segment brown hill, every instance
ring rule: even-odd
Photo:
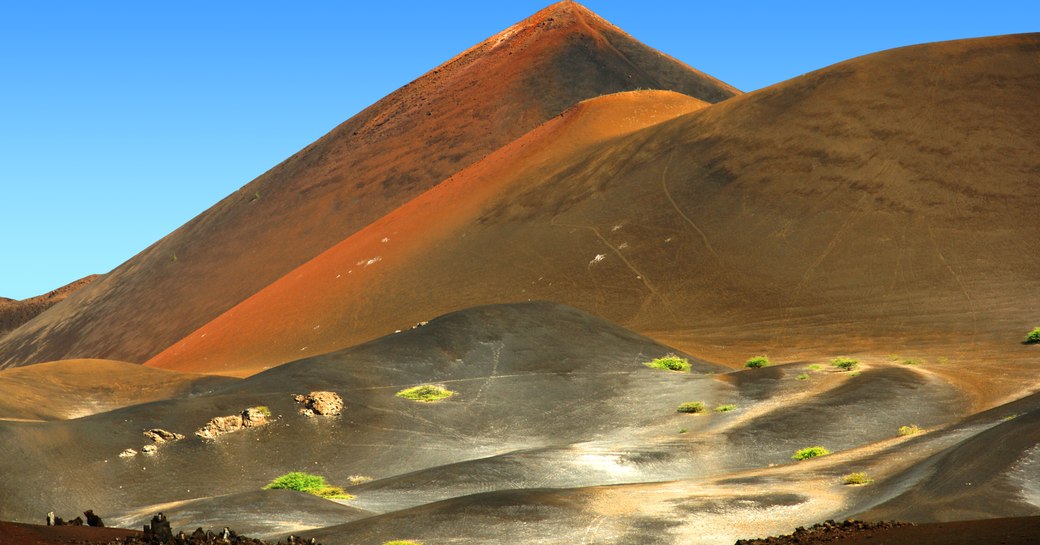
[[[17,300],[6,298],[0,298],[0,337],[26,323],[56,304],[60,302],[78,290],[83,288],[100,277],[100,275],[90,275],[42,295],[23,300]]]
[[[384,280],[397,283],[387,272],[438,250],[446,239],[466,237],[465,228],[480,216],[487,201],[501,198],[513,184],[535,181],[586,154],[595,144],[701,108],[708,104],[681,94],[664,91],[639,91],[606,96],[583,102],[373,224],[280,280],[149,361],[151,366],[230,374],[248,374],[295,359],[344,347],[343,342],[362,339],[345,333],[352,325],[350,316],[358,311],[358,303],[375,307],[385,289],[377,284]],[[367,315],[369,331],[391,332],[431,317],[430,313],[411,320],[386,307],[386,312]],[[444,294],[431,279],[454,273],[436,267],[414,272],[431,275],[430,285],[412,285],[417,310],[430,309],[430,297]],[[492,246],[481,247],[455,264],[468,274],[481,274],[504,260],[494,254],[481,257]],[[467,277],[475,289],[485,282],[492,286],[496,280]],[[506,255],[512,253],[507,244],[500,247]],[[456,294],[467,298],[466,289]]]
[[[0,343],[0,367],[79,357],[99,357],[140,363],[321,252],[472,163],[584,99],[615,92],[642,88],[668,89],[713,102],[733,96],[739,91],[645,46],[576,3],[562,1],[465,52],[374,104],[122,265],[57,310],[40,317]]]
[[[855,59],[640,130],[584,146],[581,133],[556,135],[560,121],[547,125],[382,218],[193,333],[149,362],[157,367],[214,372],[244,372],[367,340],[450,310],[491,302],[554,300],[573,305],[707,358],[734,364],[761,350],[779,358],[819,357],[844,352],[898,353],[963,362],[1011,361],[1020,366],[1038,357],[1020,339],[1040,313],[1036,299],[1025,296],[1040,289],[1040,241],[1036,241],[1040,136],[1040,35],[1032,34],[941,43],[898,49]],[[1024,387],[1019,380],[987,386],[961,372],[969,391],[993,401]]]
[[[66,360],[0,371],[0,420],[59,420],[77,418],[128,406],[181,396],[201,393],[235,380],[230,378],[162,371],[128,363],[104,360]]]

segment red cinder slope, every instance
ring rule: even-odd
[[[359,315],[366,316],[362,335],[371,337],[373,331],[388,333],[410,322],[390,305],[377,312],[383,295],[395,291],[395,270],[408,269],[419,275],[429,274],[430,284],[412,285],[415,309],[428,319],[431,299],[447,295],[435,280],[456,273],[476,291],[482,285],[494,285],[497,279],[482,277],[513,257],[534,261],[519,265],[529,273],[551,264],[559,256],[547,255],[548,263],[539,262],[538,255],[508,244],[474,248],[472,253],[452,265],[453,273],[440,268],[427,270],[413,269],[409,264],[440,252],[450,240],[465,243],[466,229],[477,220],[489,203],[498,202],[519,184],[557,174],[595,145],[704,107],[708,104],[677,93],[661,91],[636,91],[602,97],[583,102],[364,229],[283,278],[149,361],[146,365],[174,369],[195,369],[203,372],[244,375],[305,356],[331,351],[362,337],[350,333]],[[460,300],[475,300],[474,293],[456,292]],[[539,208],[561,206],[563,202],[547,202],[534,205]],[[492,293],[479,296],[493,301]]]
[[[739,91],[643,45],[576,3],[564,2],[552,6],[467,51],[378,102],[108,274],[105,278],[0,341],[0,367],[61,359],[93,357],[142,362],[303,263],[436,184],[582,100],[610,93],[643,88],[673,90],[711,102],[727,99]]]
[[[155,366],[211,372],[262,367],[370,339],[449,311],[486,303],[549,299],[575,306],[709,359],[736,364],[762,351],[776,358],[818,358],[859,351],[911,355],[978,366],[995,361],[1027,366],[1039,356],[1020,340],[1040,314],[1035,294],[1040,288],[1040,215],[1040,166],[1040,35],[1021,35],[915,46],[859,58],[587,147],[569,145],[571,136],[548,136],[559,127],[550,124],[393,212],[306,266],[296,270],[152,360]],[[1008,389],[1029,384],[1011,380]]]

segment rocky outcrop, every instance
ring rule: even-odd
[[[166,430],[157,428],[145,431],[144,434],[147,438],[151,439],[155,444],[159,445],[184,439],[184,435]]]
[[[120,459],[121,458],[128,458],[136,456],[138,453],[135,449],[129,448],[127,448],[119,454]]]
[[[334,392],[328,391],[317,391],[304,395],[294,395],[294,400],[304,406],[299,410],[300,414],[310,417],[315,415],[330,416],[339,416],[342,412],[344,405],[342,398]]]
[[[252,407],[244,410],[242,414],[216,417],[212,419],[201,428],[195,432],[196,436],[207,439],[213,439],[225,434],[234,432],[244,428],[251,428],[265,425],[270,422],[270,412],[264,407]]]

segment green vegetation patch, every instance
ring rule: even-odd
[[[456,392],[449,390],[442,386],[427,384],[409,388],[397,392],[395,396],[421,402],[433,402],[453,396]]]
[[[843,357],[838,357],[831,360],[831,365],[846,372],[854,370],[859,365],[859,361],[855,359],[847,357],[841,356]]]
[[[924,430],[915,424],[905,426],[901,426],[898,431],[900,436],[911,436],[919,434]]]
[[[812,371],[817,371],[821,369],[821,366],[818,364],[812,364],[807,367],[807,370]]]
[[[342,488],[330,485],[325,481],[324,477],[303,472],[290,472],[275,479],[263,487],[263,489],[287,489],[306,493],[329,499],[351,499],[355,496],[345,492]]]
[[[723,404],[715,407],[714,411],[720,413],[725,412],[729,412],[738,409],[738,406],[734,404]]]
[[[392,541],[385,542],[381,545],[422,545],[422,543],[417,541],[409,540],[394,540]]]
[[[797,375],[796,378],[798,380],[807,380],[810,378],[808,374],[804,373]]]
[[[761,368],[769,366],[771,362],[766,355],[760,355],[749,358],[745,363],[745,368]]]
[[[677,412],[691,414],[697,414],[705,412],[705,406],[703,402],[697,401],[695,402],[688,402],[680,404],[678,408],[677,407]]]
[[[842,477],[842,484],[857,486],[873,483],[873,479],[870,479],[865,472],[853,472]]]
[[[1027,334],[1025,341],[1028,344],[1040,344],[1040,327],[1037,327]]]
[[[657,369],[679,372],[690,372],[691,366],[687,359],[678,356],[674,354],[670,354],[644,363],[645,366]]]
[[[270,410],[269,407],[265,406],[256,406],[258,407],[253,407],[258,411],[264,416],[269,418],[273,415],[272,414]]]
[[[802,460],[807,460],[812,458],[825,456],[831,454],[829,450],[821,446],[814,446],[801,449],[797,451],[792,455],[792,459],[801,461]]]

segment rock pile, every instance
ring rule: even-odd
[[[147,438],[151,439],[154,443],[159,445],[184,439],[185,436],[181,434],[162,429],[156,428],[145,431],[144,434]]]
[[[153,455],[158,452],[158,446],[184,439],[184,435],[159,428],[154,428],[143,432],[146,438],[150,439],[154,444],[144,445],[141,450],[144,454]],[[137,455],[138,451],[131,448],[127,448],[119,454],[119,458],[129,458]]]
[[[237,431],[241,429],[263,426],[270,422],[270,411],[263,407],[252,407],[244,410],[241,414],[235,415],[215,417],[208,422],[201,428],[195,432],[196,436],[207,439],[213,439],[219,436]]]
[[[294,400],[303,406],[299,411],[302,415],[310,417],[317,415],[328,416],[339,416],[344,408],[344,404],[342,398],[334,392],[328,391],[317,391],[304,395],[294,395]]]
[[[808,528],[798,527],[792,534],[758,539],[741,539],[736,541],[734,545],[816,545],[856,537],[868,538],[876,530],[883,530],[901,526],[911,525],[911,523],[893,522],[881,522],[875,523],[850,520],[839,522],[829,520],[815,525]]]

